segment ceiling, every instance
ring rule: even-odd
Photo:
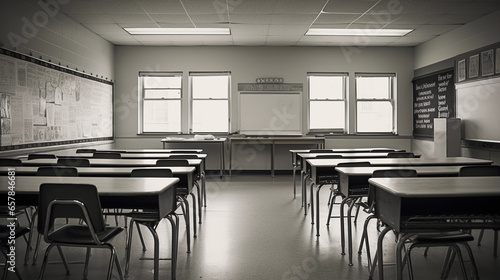
[[[422,0],[72,0],[59,6],[61,12],[111,43],[115,45],[159,46],[335,46],[342,45],[357,46],[415,46],[443,34],[500,9],[500,0],[440,0],[436,1]],[[320,28],[378,28],[415,29],[404,37],[304,36],[309,27]],[[123,27],[229,27],[232,35],[147,35],[133,36],[124,31]]]

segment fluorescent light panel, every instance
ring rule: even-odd
[[[305,35],[314,36],[378,36],[382,37],[387,36],[403,36],[414,30],[412,29],[339,29],[317,28],[310,28]]]
[[[125,28],[123,29],[132,35],[230,35],[230,28]]]

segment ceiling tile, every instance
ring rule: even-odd
[[[307,31],[309,26],[307,25],[270,25],[269,28],[269,32],[268,34],[272,36],[275,35],[304,35]]]
[[[265,36],[267,35],[269,30],[269,26],[267,25],[261,25],[239,24],[233,24],[235,25],[231,25],[231,34],[233,35],[242,37],[243,36]]]

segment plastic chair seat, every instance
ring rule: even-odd
[[[54,242],[66,243],[86,245],[95,245],[95,242],[89,230],[88,226],[84,225],[66,225],[49,234],[48,237]],[[123,228],[119,227],[107,227],[103,231],[96,233],[97,236],[102,243],[106,243],[123,231]]]

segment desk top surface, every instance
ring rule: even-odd
[[[15,176],[15,193],[38,193],[40,184],[45,183],[86,184],[92,184],[96,186],[100,195],[111,195],[134,196],[157,194],[164,192],[167,189],[179,182],[179,178],[156,178],[122,177],[62,177],[28,176]],[[6,193],[10,181],[8,176],[0,176],[0,192]]]
[[[344,174],[350,176],[371,176],[375,170],[383,170],[406,169],[414,169],[418,174],[433,175],[431,174],[440,175],[457,175],[462,165],[449,165],[447,166],[413,166],[403,167],[395,166],[391,166],[365,167],[336,167],[335,170],[340,174]]]
[[[380,166],[389,165],[399,165],[403,166],[424,165],[430,166],[431,165],[462,165],[485,164],[492,164],[492,160],[487,160],[464,157],[449,157],[447,158],[388,158],[362,159],[364,158],[356,159],[307,159],[307,162],[313,167],[336,167],[339,163],[344,162],[370,162],[371,165],[376,165]]]
[[[189,138],[173,137],[169,137],[161,139],[161,142],[177,142],[182,143],[182,142],[201,143],[210,143],[217,142],[217,143],[221,142],[225,142],[227,138],[219,137],[214,138],[216,139],[206,139],[208,140],[202,139]]]
[[[200,153],[141,153],[137,152],[135,153],[121,153],[122,159],[167,159],[173,156],[195,156],[199,158],[206,158],[208,154]],[[74,157],[89,158],[93,158],[93,153],[77,153],[73,151],[63,151],[59,152],[52,153],[57,157]]]
[[[156,166],[156,159],[107,159],[93,158],[89,158],[90,165],[93,167],[102,166]],[[28,166],[34,166],[53,165],[57,164],[57,159],[34,159],[30,160],[23,160],[23,165]],[[203,159],[188,159],[189,165],[200,165]]]
[[[315,158],[318,156],[334,156],[338,155],[343,157],[344,158],[380,158],[387,157],[388,153],[386,152],[375,153],[369,152],[356,152],[342,153],[339,152],[335,153],[297,153],[297,156],[302,158],[305,159],[310,159]],[[420,155],[415,155],[418,156]]]
[[[202,149],[101,149],[97,149],[97,152],[113,152],[134,153],[174,153],[179,152],[196,153],[200,153],[204,150]]]
[[[78,171],[79,174],[107,174],[111,175],[116,174],[131,173],[135,169],[148,169],[152,168],[159,169],[170,169],[173,174],[183,174],[192,173],[195,171],[195,167],[191,167],[187,166],[182,167],[178,166],[179,167],[75,167]],[[0,174],[6,174],[10,169],[14,169],[16,173],[21,174],[36,174],[39,167],[37,166],[18,166],[16,167],[0,167]]]
[[[302,136],[246,136],[244,137],[234,137],[228,138],[232,141],[234,140],[241,141],[250,140],[248,141],[257,140],[299,140],[297,141],[306,140],[313,140],[324,141],[326,137],[322,137]]]
[[[378,150],[382,150],[381,152],[383,152],[383,150],[388,150],[390,149],[392,150],[392,148],[341,148],[337,149],[324,149],[330,151],[333,153],[356,153],[361,152],[361,153],[374,151]],[[290,152],[295,153],[310,153],[311,149],[299,149],[295,150],[290,150]],[[393,150],[397,152],[400,151],[404,151],[401,149],[393,149]]]
[[[463,197],[486,196],[500,196],[500,176],[488,177],[425,177],[403,178],[370,178],[369,183],[374,186],[390,193],[398,197]]]

